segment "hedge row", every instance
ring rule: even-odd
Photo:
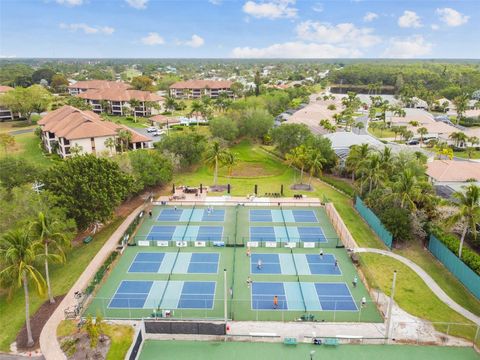
[[[109,255],[105,262],[99,269],[90,283],[85,292],[88,294],[92,293],[96,285],[100,283],[109,267],[118,255],[119,254],[116,250]]]
[[[441,228],[437,227],[432,227],[431,232],[435,237],[443,243],[456,255],[458,254],[460,243],[458,237],[452,234],[445,233]],[[462,252],[462,256],[461,260],[469,267],[475,272],[480,275],[480,254],[477,253],[464,245]]]

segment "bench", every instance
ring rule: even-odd
[[[323,342],[324,345],[329,346],[335,346],[335,347],[339,345],[339,340],[336,338],[325,338]]]
[[[86,244],[90,243],[93,239],[93,238],[92,236],[88,236],[83,239],[83,243]]]
[[[286,345],[297,345],[297,339],[295,338],[289,337],[285,337],[283,343]]]

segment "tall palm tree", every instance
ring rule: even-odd
[[[129,104],[132,110],[134,117],[134,121],[136,124],[137,120],[136,109],[142,105],[142,102],[136,99],[131,99],[130,101],[129,99]]]
[[[127,130],[121,129],[118,133],[118,137],[120,145],[121,151],[122,152],[126,151],[125,150],[126,148],[127,150],[132,139],[132,134],[131,132]]]
[[[225,165],[227,166],[228,174],[229,178],[232,174],[233,168],[237,165],[238,161],[238,154],[234,152],[229,152],[226,154],[225,161]]]
[[[422,146],[424,140],[424,136],[428,133],[428,129],[424,127],[419,127],[421,128],[417,129],[417,132],[420,136],[420,142]]]
[[[40,248],[43,248],[43,257],[45,268],[45,277],[47,285],[48,295],[50,303],[55,303],[51,288],[49,272],[49,262],[62,264],[66,262],[65,252],[71,245],[65,234],[57,231],[59,225],[58,221],[53,220],[42,212],[39,212],[36,219],[31,226],[32,234],[37,240]]]
[[[214,185],[217,185],[218,175],[218,171],[219,167],[225,164],[229,156],[229,151],[221,147],[218,141],[214,141],[210,147],[206,151],[204,160],[206,164],[214,169],[214,180],[213,178]]]
[[[194,116],[196,120],[197,126],[199,125],[198,118],[198,117],[201,113],[203,110],[203,104],[200,102],[196,100],[193,100],[191,104],[190,116]]]
[[[417,185],[417,179],[415,175],[409,167],[405,168],[398,174],[397,179],[392,186],[392,195],[399,200],[402,210],[406,206],[412,210],[416,210],[416,206],[415,202],[419,195],[419,189]]]
[[[300,169],[300,184],[303,184],[303,179],[304,171],[308,157],[306,147],[303,145],[298,146],[298,147],[291,149],[289,153],[287,153],[285,157],[286,161],[289,166],[293,166]]]
[[[365,160],[361,162],[360,167],[360,181],[361,187],[360,189],[363,194],[363,189],[365,184],[368,184],[368,192],[370,192],[377,186],[382,182],[385,177],[385,172],[382,166],[381,155],[375,152],[370,154]]]
[[[326,159],[323,157],[322,153],[314,149],[310,149],[308,152],[307,165],[309,172],[310,175],[309,180],[309,184],[311,187],[311,182],[314,175],[320,175],[323,169],[323,165],[326,163]]]
[[[465,191],[458,191],[453,194],[453,196],[457,201],[452,204],[457,208],[457,212],[448,219],[447,224],[451,226],[459,222],[463,225],[463,229],[460,241],[458,256],[461,258],[465,237],[469,229],[476,240],[477,232],[476,224],[480,223],[480,187],[474,184],[472,184],[463,187]]]
[[[360,145],[354,145],[350,147],[350,151],[346,159],[345,165],[347,169],[352,175],[352,181],[355,181],[355,175],[358,171],[361,163],[369,154],[372,150],[369,144],[365,143]]]
[[[463,118],[465,113],[467,109],[469,98],[467,94],[466,94],[455,97],[453,100],[453,102],[456,108],[457,116],[456,123],[458,124],[461,119]]]
[[[165,101],[164,106],[167,111],[171,112],[176,109],[177,105],[177,104],[176,100],[172,97],[171,96],[167,96],[165,99]]]
[[[111,155],[112,155],[114,148],[115,150],[116,144],[115,139],[112,137],[108,137],[104,142],[105,148],[106,146],[108,150],[109,148],[110,154]]]
[[[37,267],[38,261],[38,247],[35,242],[31,240],[27,231],[23,230],[13,230],[4,234],[0,239],[0,282],[4,288],[9,289],[10,296],[14,290],[23,286],[25,301],[25,310],[27,337],[27,346],[31,347],[34,343],[31,327],[30,318],[30,305],[29,282],[34,285],[39,295],[43,296],[45,291],[45,280]]]
[[[454,132],[449,135],[449,138],[453,140],[456,147],[460,147],[463,144],[467,142],[468,138],[468,137],[465,133],[461,132]]]

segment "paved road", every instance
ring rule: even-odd
[[[29,128],[31,129],[26,129],[11,131],[8,133],[11,135],[17,135],[29,133],[34,131],[34,128]]]
[[[379,249],[369,248],[356,248],[353,252],[366,253],[374,253],[388,256],[397,260],[403,263],[409,267],[419,275],[425,283],[433,292],[438,298],[455,311],[459,313],[465,317],[480,326],[480,317],[472,313],[458,304],[446,294],[436,282],[419,266],[412,261],[404,257],[389,251]]]
[[[161,140],[162,136],[153,136],[149,133],[147,132],[146,128],[135,128],[131,127],[131,129],[137,132],[150,138],[153,142],[157,142]]]

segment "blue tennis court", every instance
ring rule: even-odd
[[[310,227],[284,226],[250,226],[250,241],[269,241],[286,242],[290,241],[295,242],[301,241],[306,242],[311,242],[326,243],[327,240],[321,227],[315,226]]]
[[[141,281],[125,280],[120,283],[114,296],[107,307],[119,309],[123,308],[128,309],[154,309],[158,308],[167,309],[212,309],[214,302],[216,282],[212,281]]]
[[[171,273],[180,274],[194,273],[199,274],[216,274],[218,271],[218,266],[220,254],[218,253],[199,253],[181,252],[177,254],[177,252],[168,252],[164,253],[152,252],[139,252],[133,260],[128,270],[128,273],[152,273],[167,274]]]
[[[287,253],[283,254],[261,253],[252,253],[250,260],[250,270],[252,274],[261,274],[308,275],[341,275],[341,271],[338,264],[335,264],[336,257],[331,254],[323,254],[323,256],[312,254],[291,254]],[[259,260],[261,265],[259,268]]]
[[[252,309],[257,310],[270,310],[275,309],[309,311],[358,311],[358,308],[352,296],[348,287],[345,283],[326,283],[300,282],[253,282],[251,291],[252,297]],[[274,296],[278,297],[278,307],[274,307]]]
[[[223,222],[225,219],[225,209],[215,209],[211,208],[203,209],[182,209],[166,208],[161,210],[157,218],[157,221],[162,222]]]
[[[221,241],[223,237],[223,226],[195,226],[175,225],[171,226],[165,225],[156,225],[152,226],[146,240],[163,241],[183,241],[181,240],[190,241]]]
[[[309,223],[318,223],[318,219],[316,215],[314,210],[297,210],[267,209],[250,209],[249,214],[250,222],[275,222],[273,223],[281,222],[292,223],[296,222]]]

